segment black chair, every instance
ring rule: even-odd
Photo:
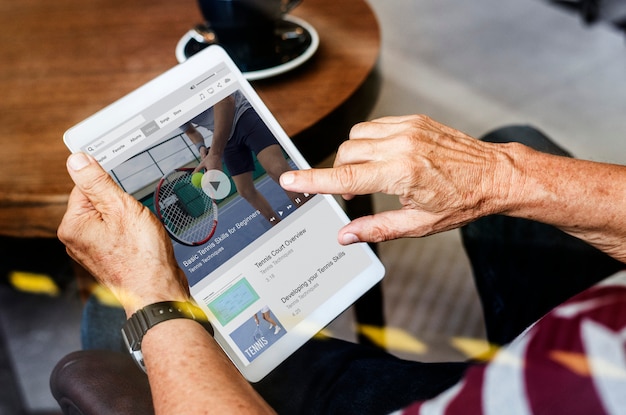
[[[120,352],[97,350],[87,350],[70,353],[58,362],[51,375],[50,382],[52,394],[59,404],[64,415],[153,415],[154,411],[150,389],[147,377],[137,366],[128,354]]]

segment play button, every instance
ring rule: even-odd
[[[231,183],[229,178],[226,174],[219,170],[209,170],[202,175],[201,186],[204,192],[211,198],[217,200],[223,199],[229,195],[231,190]]]

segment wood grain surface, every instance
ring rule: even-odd
[[[21,237],[55,237],[72,185],[64,165],[69,152],[61,141],[66,129],[176,64],[174,51],[179,38],[202,18],[195,1],[191,0],[82,0],[0,0],[0,219],[0,234]],[[306,0],[292,12],[313,25],[320,35],[320,46],[315,56],[302,67],[276,78],[254,82],[255,87],[270,109],[299,147],[320,149],[314,158],[330,153],[345,136],[345,131],[314,130],[324,120],[331,121],[333,113],[348,104],[371,77],[376,65],[380,44],[379,28],[375,16],[364,0]]]

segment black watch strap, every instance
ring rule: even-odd
[[[122,336],[131,355],[142,370],[146,370],[143,360],[143,356],[141,352],[141,343],[144,336],[149,329],[162,322],[173,319],[182,318],[190,319],[198,322],[204,326],[212,336],[214,333],[213,328],[202,310],[190,302],[165,301],[148,305],[134,313],[126,322],[122,328]]]

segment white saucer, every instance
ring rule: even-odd
[[[277,55],[268,57],[270,59],[276,59],[279,63],[273,63],[266,66],[247,71],[242,68],[243,73],[246,79],[251,80],[258,80],[273,77],[285,73],[298,67],[310,59],[315,53],[319,46],[319,36],[316,30],[307,22],[299,18],[287,15],[283,19],[283,23],[292,25],[297,29],[302,29],[302,35],[304,40],[301,46],[298,45],[289,47],[290,51],[289,56],[282,55],[280,47],[275,48]],[[197,41],[198,35],[193,29],[185,34],[178,42],[175,52],[178,62],[182,63],[190,56],[209,45],[208,43],[201,43]],[[296,42],[292,39],[284,39],[277,42],[284,42],[286,46],[288,42]],[[229,52],[237,64],[237,58],[229,51]],[[227,52],[229,47],[223,45]],[[190,52],[189,49],[197,49]]]

